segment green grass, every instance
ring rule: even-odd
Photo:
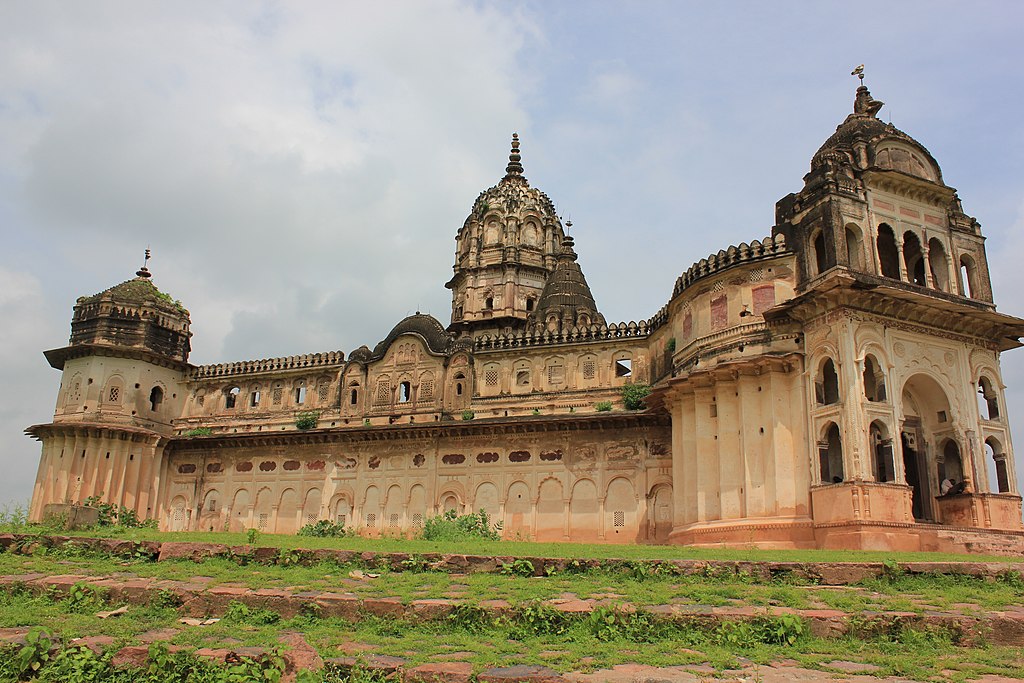
[[[428,571],[415,563],[405,571],[380,570],[381,578],[360,582],[347,576],[353,568],[366,569],[366,562],[240,566],[230,559],[154,562],[141,558],[117,558],[70,546],[38,549],[33,556],[0,553],[0,574],[42,573],[187,581],[197,576],[210,577],[210,585],[233,583],[253,588],[301,588],[350,592],[361,598],[394,597],[406,603],[422,598],[454,598],[461,605],[452,619],[419,623],[368,617],[356,623],[307,615],[287,620],[261,609],[234,604],[217,624],[203,627],[181,627],[176,610],[158,600],[148,606],[130,606],[128,615],[102,620],[95,617],[103,602],[86,590],[62,599],[15,590],[0,593],[0,627],[41,626],[66,640],[87,635],[110,635],[120,644],[138,644],[141,633],[156,628],[178,628],[173,644],[194,647],[252,646],[274,648],[282,631],[301,631],[324,657],[357,654],[351,644],[408,660],[411,665],[441,661],[457,652],[477,670],[513,664],[542,664],[560,671],[601,669],[628,662],[664,666],[708,663],[718,670],[791,659],[806,667],[825,669],[835,659],[872,663],[881,669],[875,673],[924,680],[947,676],[956,682],[986,674],[1024,678],[1018,647],[955,647],[949,633],[910,630],[825,641],[802,632],[791,645],[772,644],[745,626],[711,632],[694,627],[669,627],[616,616],[615,604],[669,604],[839,609],[847,612],[956,610],[969,614],[1012,608],[1024,602],[1024,580],[1010,576],[993,582],[961,575],[908,575],[896,571],[843,588],[819,586],[785,575],[766,580],[730,573],[676,576],[651,570],[650,565],[533,577],[495,573],[458,574]],[[666,546],[612,546],[471,541],[443,543],[396,539],[322,538],[260,535],[260,545],[283,548],[338,548],[358,551],[463,553],[521,558],[530,556],[641,559],[864,561],[981,559],[976,557],[836,551],[777,551],[698,549]],[[562,617],[540,602],[560,597],[597,598],[609,603],[596,622]],[[197,541],[244,545],[245,534],[164,533],[143,529],[104,534],[126,539]],[[519,610],[516,619],[502,619],[475,609],[478,602],[503,598]]]
[[[419,624],[389,619],[367,619],[355,624],[338,619],[297,618],[270,623],[265,615],[241,615],[210,626],[182,629],[171,643],[187,647],[250,646],[275,648],[281,631],[299,631],[325,657],[353,654],[352,642],[371,647],[373,653],[401,657],[413,665],[444,660],[454,653],[471,653],[457,658],[473,663],[475,671],[513,664],[542,664],[561,671],[599,669],[637,661],[657,667],[708,663],[720,670],[739,667],[744,659],[763,666],[787,658],[811,668],[827,668],[827,663],[837,659],[865,662],[881,667],[877,675],[895,675],[921,680],[937,677],[943,670],[951,671],[953,681],[985,674],[1024,678],[1018,648],[998,647],[956,648],[945,634],[904,631],[893,636],[859,639],[822,640],[803,634],[791,645],[772,645],[753,639],[724,643],[716,632],[687,628],[636,639],[623,630],[600,639],[585,622],[575,622],[560,632],[530,634],[507,623],[459,623],[454,620]],[[87,613],[69,611],[67,601],[53,601],[44,596],[0,595],[0,626],[38,625],[67,639],[89,635],[108,635],[117,639],[117,645],[137,643],[139,635],[150,629],[177,627],[177,613],[170,608],[136,607],[125,617],[101,620]]]
[[[350,550],[360,552],[391,552],[415,554],[432,553],[465,554],[512,557],[525,557],[653,559],[684,559],[738,561],[860,562],[927,561],[962,562],[1024,562],[1024,557],[1011,557],[941,553],[840,550],[765,550],[753,548],[699,548],[683,546],[589,544],[565,543],[538,543],[514,541],[461,540],[451,542],[396,538],[375,539],[359,537],[323,538],[260,533],[259,546],[315,549],[326,548]],[[74,532],[53,532],[66,535],[138,540],[217,543],[232,545],[247,544],[246,534],[221,532],[164,532],[144,528],[126,529],[111,527]],[[32,529],[32,525],[0,525],[0,531],[24,533]],[[49,533],[53,530],[38,528],[39,533]]]

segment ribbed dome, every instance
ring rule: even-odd
[[[370,357],[366,360],[374,360],[383,357],[394,340],[402,334],[411,333],[422,338],[431,352],[437,354],[445,354],[453,340],[438,320],[429,314],[417,314],[406,317],[393,328],[386,338],[376,345]],[[356,355],[354,351],[350,359]]]
[[[512,147],[506,169],[506,174],[498,184],[482,192],[475,201],[472,209],[464,224],[464,228],[474,220],[479,220],[492,211],[518,215],[528,211],[534,212],[541,217],[558,221],[554,205],[550,198],[543,192],[531,186],[523,174],[518,134],[513,134]]]
[[[596,303],[577,260],[573,237],[566,235],[562,242],[562,249],[558,256],[554,272],[549,277],[535,308],[529,319],[529,325],[539,331],[563,332],[575,327],[606,324],[604,318],[597,310]]]
[[[865,85],[857,88],[854,110],[816,152],[811,161],[812,171],[830,160],[840,160],[859,166],[873,165],[902,171],[941,183],[941,174],[938,165],[926,148],[913,138],[890,123],[886,123],[877,118],[877,113],[885,103],[873,98]],[[875,154],[888,141],[894,141],[916,149],[923,158],[915,160],[899,155]],[[860,142],[868,158],[859,160],[855,148]]]

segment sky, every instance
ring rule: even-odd
[[[776,200],[800,189],[812,154],[852,109],[855,65],[866,63],[866,83],[885,106],[879,114],[927,146],[985,234],[998,310],[1024,317],[1024,143],[1023,2],[822,2],[590,1],[172,2],[0,0],[0,462],[0,502],[28,503],[41,449],[22,429],[51,419],[60,379],[41,352],[67,344],[73,302],[132,277],[149,247],[154,282],[191,310],[194,364],[374,346],[399,319],[420,309],[448,322],[454,239],[477,195],[503,176],[512,131],[520,133],[526,178],[549,195],[574,232],[580,262],[607,321],[645,320],[666,303],[678,275],[707,254],[770,234]],[[1009,414],[1024,449],[1024,356],[1024,349],[1003,356]]]

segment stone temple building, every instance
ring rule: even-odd
[[[1024,321],[996,312],[980,224],[968,215],[925,146],[876,116],[881,104],[861,85],[852,112],[813,156],[802,189],[779,200],[770,235],[703,258],[681,273],[666,305],[646,321],[610,324],[600,312],[554,202],[526,180],[516,135],[504,178],[478,196],[457,235],[449,323],[419,313],[402,320],[372,348],[198,366],[190,364],[189,311],[155,286],[149,271],[75,303],[68,345],[44,353],[62,376],[53,420],[26,430],[43,445],[30,516],[39,520],[48,506],[80,503],[92,495],[132,509],[166,529],[290,532],[318,519],[336,520],[367,535],[409,535],[431,514],[484,509],[503,524],[504,537],[548,541],[629,542],[847,548],[1024,551],[1024,532],[998,354],[1021,345]],[[644,409],[626,410],[622,388],[628,384],[651,385]]]

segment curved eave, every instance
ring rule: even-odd
[[[152,441],[156,443],[167,437],[157,432],[144,428],[132,426],[90,422],[57,422],[32,425],[24,430],[25,435],[40,441],[46,437],[60,434],[101,435],[105,432],[113,434],[128,435],[132,441]]]
[[[843,306],[916,324],[940,328],[963,336],[989,340],[1000,352],[1024,345],[1019,338],[1024,336],[1024,319],[999,313],[992,304],[873,275],[851,271],[844,267],[835,267],[808,283],[803,293],[765,312],[764,319],[770,322],[790,318],[802,321],[810,319],[832,308]]]
[[[191,370],[196,367],[186,362],[178,361],[142,348],[96,344],[76,344],[42,352],[52,368],[62,370],[66,362],[73,359],[90,356],[98,356],[128,358],[147,362],[184,372]]]

